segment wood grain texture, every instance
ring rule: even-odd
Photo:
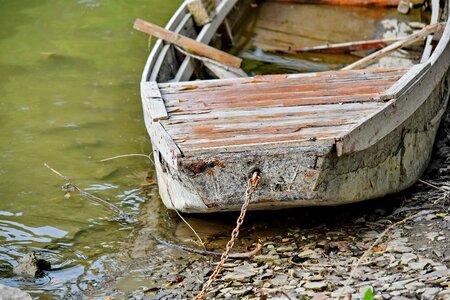
[[[153,122],[166,119],[168,118],[168,114],[165,105],[158,87],[157,83],[152,81],[148,82],[141,82],[141,94],[143,103],[147,103],[149,108],[148,111],[150,115]]]
[[[307,74],[261,76],[257,77],[160,84],[161,94],[167,107],[169,118],[162,123],[170,136],[179,146],[183,153],[208,148],[233,147],[239,145],[298,142],[303,141],[317,141],[330,140],[343,135],[360,121],[385,106],[378,96],[394,84],[404,74],[405,70],[391,69],[373,69],[375,70],[341,71]]]
[[[232,55],[189,38],[167,30],[154,24],[145,21],[141,19],[136,19],[133,27],[138,30],[164,40],[175,45],[182,47],[188,51],[199,55],[204,56],[219,62],[223,64],[228,65],[232,67],[239,68],[243,59],[241,59]]]

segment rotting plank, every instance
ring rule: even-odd
[[[150,124],[150,128],[151,127],[149,131],[150,133],[153,145],[159,152],[164,159],[166,163],[174,169],[178,169],[180,163],[179,161],[182,155],[182,154],[179,148],[172,138],[167,132],[162,125],[158,122]]]
[[[247,85],[254,86],[263,86],[268,83],[275,84],[290,84],[293,82],[308,82],[328,80],[333,81],[358,79],[363,80],[379,76],[382,78],[401,75],[407,70],[403,69],[369,69],[367,70],[356,70],[334,71],[330,71],[318,73],[312,73],[273,75],[259,75],[252,77],[245,78],[223,79],[198,81],[161,83],[159,84],[163,94],[190,92],[195,91],[193,90],[200,91],[201,89],[212,90],[229,90],[231,86],[238,85],[242,85],[243,88]]]
[[[168,114],[163,100],[156,82],[141,82],[141,94],[143,98],[143,103],[148,105],[148,112],[150,115],[153,122],[160,120],[168,119]]]
[[[261,133],[256,135],[236,135],[231,137],[225,136],[212,140],[202,139],[190,140],[176,140],[182,149],[190,150],[202,148],[219,147],[223,147],[239,145],[254,144],[269,142],[306,141],[306,140],[313,141],[327,139],[335,137],[347,131],[351,128],[351,125],[343,125],[336,127],[306,128],[300,131],[292,132],[298,129],[294,127],[285,130],[278,133],[268,132],[264,134]]]
[[[250,108],[237,110],[235,109],[222,110],[218,111],[212,110],[206,110],[201,113],[185,115],[179,115],[171,114],[170,119],[171,121],[188,119],[193,120],[206,120],[214,118],[223,118],[244,117],[257,116],[261,117],[279,114],[293,115],[329,113],[331,111],[340,111],[342,112],[354,110],[368,110],[377,109],[385,104],[381,102],[367,102],[363,103],[340,104],[322,105],[314,105],[299,107],[272,107]]]

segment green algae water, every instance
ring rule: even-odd
[[[45,162],[70,178],[81,187],[108,200],[126,212],[136,215],[143,200],[138,185],[144,180],[149,164],[144,157],[125,158],[104,162],[98,162],[105,158],[127,153],[150,153],[150,145],[142,117],[139,92],[140,75],[148,53],[146,36],[131,29],[134,19],[140,17],[161,25],[166,23],[181,1],[143,0],[39,0],[0,0],[0,249],[0,283],[21,288],[42,299],[66,298],[94,286],[107,270],[114,267],[115,262],[109,255],[120,251],[122,241],[129,235],[132,225],[122,222],[113,221],[114,215],[103,207],[74,193],[70,200],[64,200],[61,185],[66,182],[44,167]],[[35,283],[14,277],[12,270],[21,256],[33,250],[52,263],[53,269]]]

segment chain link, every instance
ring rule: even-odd
[[[252,196],[260,180],[259,173],[258,171],[254,171],[252,177],[248,182],[247,187],[245,194],[245,200],[241,208],[241,211],[236,223],[236,226],[231,233],[231,237],[226,246],[225,250],[222,254],[219,262],[215,269],[207,281],[198,295],[193,300],[204,300],[207,291],[215,280],[221,270],[223,265],[227,258],[231,249],[232,249],[237,238],[239,234],[239,230],[244,221],[248,206],[250,202]]]

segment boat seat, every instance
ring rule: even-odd
[[[379,95],[394,84],[407,70],[401,69],[368,69],[366,70],[334,71],[326,72],[283,75],[272,75],[233,79],[209,80],[157,84],[167,110],[168,118],[159,122],[182,153],[192,151],[210,149],[225,150],[230,147],[304,141],[316,142],[338,138],[347,132],[362,120],[380,109],[386,104]]]

